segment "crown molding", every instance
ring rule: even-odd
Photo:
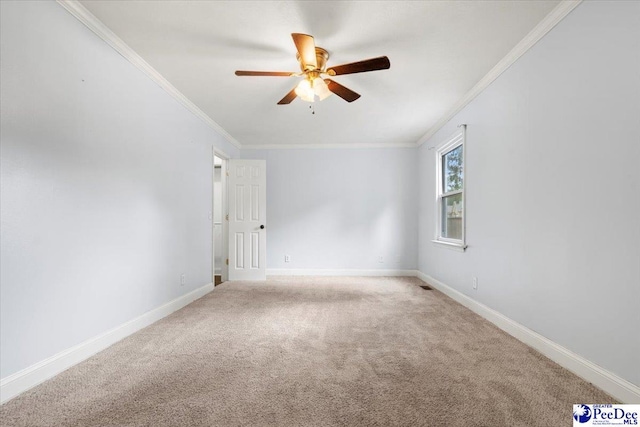
[[[170,95],[197,117],[204,121],[210,127],[221,135],[230,143],[239,149],[242,148],[241,144],[223,128],[199,108],[167,80],[155,69],[149,64],[128,45],[88,10],[77,0],[56,0],[60,5],[108,44],[156,83]]]
[[[361,149],[384,148],[417,148],[417,143],[342,143],[340,144],[263,144],[256,144],[250,145],[244,144],[242,147],[243,150],[263,150],[270,149],[268,150],[287,149]]]
[[[500,61],[436,123],[418,140],[417,145],[420,146],[430,138],[492,83],[497,78],[538,42],[542,38],[584,0],[563,0]]]
[[[373,144],[369,143],[327,144],[267,144],[243,145],[185,96],[103,23],[90,12],[77,0],[55,0],[59,4],[86,26],[155,82],[181,104],[217,132],[238,149],[264,150],[269,149],[327,149],[350,148],[413,148],[421,145],[430,138],[483,91],[498,77],[552,29],[576,7],[584,0],[563,0],[466,94],[415,143],[387,143]]]

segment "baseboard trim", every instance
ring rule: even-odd
[[[106,332],[39,362],[31,366],[0,380],[0,404],[5,402],[49,379],[92,356],[128,336],[150,325],[187,305],[210,292],[215,288],[213,282],[201,287]]]
[[[432,277],[416,270],[416,276],[459,303],[478,314],[515,338],[538,351],[550,359],[609,394],[623,403],[640,403],[640,387],[633,384],[537,333],[496,311],[480,303]]]
[[[381,270],[329,269],[312,270],[308,269],[267,269],[267,275],[294,276],[404,276],[418,277],[454,300],[478,314],[512,336],[543,354],[560,365],[606,392],[623,403],[640,403],[640,388],[507,317],[426,274],[416,270]],[[176,311],[212,291],[215,287],[210,283],[142,315],[111,330],[0,380],[0,403],[4,403],[33,387],[49,379],[126,337]]]
[[[416,270],[386,269],[266,269],[267,276],[331,276],[354,277],[360,276],[377,277],[381,277],[385,276],[390,277],[398,277],[405,276],[416,277]]]

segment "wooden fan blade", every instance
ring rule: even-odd
[[[330,68],[327,72],[330,75],[338,75],[351,74],[386,69],[390,69],[390,62],[387,56],[378,57],[370,59],[341,65]]]
[[[317,62],[316,55],[314,38],[309,35],[297,33],[292,33],[292,37],[297,49],[305,69],[312,69],[312,70],[317,68]]]
[[[246,71],[239,70],[235,71],[235,76],[275,76],[288,77],[293,75],[296,73],[288,72],[282,72],[260,71]]]
[[[283,105],[290,104],[296,97],[295,88],[294,88],[283,98],[278,102],[278,105]]]
[[[348,102],[352,102],[358,99],[360,96],[359,94],[336,82],[330,79],[325,79],[325,83],[327,83],[329,90],[333,93],[337,95]]]

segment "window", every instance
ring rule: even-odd
[[[438,149],[436,157],[437,161],[437,233],[435,242],[465,249],[465,224],[464,161],[465,125],[463,125],[462,130],[458,132]]]

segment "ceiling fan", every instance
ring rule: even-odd
[[[279,101],[278,105],[290,104],[297,96],[308,102],[314,102],[317,96],[321,101],[333,93],[348,102],[352,102],[358,99],[361,95],[328,78],[322,76],[334,76],[380,70],[391,68],[389,58],[384,56],[327,68],[326,64],[329,57],[328,51],[320,47],[315,46],[314,38],[307,34],[293,33],[292,37],[297,50],[296,57],[300,64],[301,72],[243,71],[239,70],[234,73],[238,76],[267,76],[290,77],[304,77],[295,88]]]

